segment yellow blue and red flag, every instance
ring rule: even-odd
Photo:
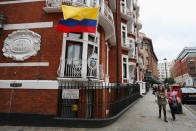
[[[67,33],[74,32],[81,32],[96,33],[97,24],[99,8],[90,8],[74,7],[70,6],[62,5],[62,9],[64,18],[64,20],[60,20],[57,28],[57,32],[63,32]]]

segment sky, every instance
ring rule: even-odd
[[[159,60],[159,62],[163,62],[164,57],[165,59],[166,57],[168,61],[171,61],[177,58],[177,57],[184,47],[195,46],[196,48],[196,0],[138,0],[140,5],[140,15],[139,19],[142,21],[143,28],[142,26],[141,32],[145,33],[148,37],[152,39],[155,53]]]

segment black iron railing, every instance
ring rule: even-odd
[[[140,95],[140,89],[138,84],[133,84],[121,85],[111,84],[89,83],[66,83],[65,85],[61,85],[62,93],[62,98],[60,102],[61,116],[67,118],[82,118],[87,119],[91,118],[95,119],[104,118],[108,118],[114,116],[120,112],[136,100]]]

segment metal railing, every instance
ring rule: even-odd
[[[78,95],[77,98],[79,99],[62,99],[59,109],[62,109],[60,115],[61,113],[61,117],[69,118],[96,119],[108,118],[112,117],[116,115],[140,97],[140,89],[138,84],[122,85],[107,84],[93,83],[66,83],[66,85],[62,85],[59,87],[63,90],[68,91],[68,90],[73,91]],[[72,91],[72,95],[74,94]]]
[[[80,78],[82,75],[81,70],[82,72],[82,61],[81,60],[71,61],[66,60],[65,63],[65,65],[64,76],[70,78]]]
[[[66,78],[81,78],[82,76],[82,60],[65,60],[64,76]],[[86,77],[89,78],[97,79],[99,78],[99,74],[98,72],[100,67],[99,66],[101,65],[98,65],[96,69],[90,69],[87,64],[87,68],[85,74],[86,72]]]

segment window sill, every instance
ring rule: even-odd
[[[89,78],[91,79],[85,78],[70,78],[58,77],[57,80],[62,81],[72,81],[85,82],[85,81],[88,82],[86,81],[97,82],[104,82],[104,80],[97,79]]]

